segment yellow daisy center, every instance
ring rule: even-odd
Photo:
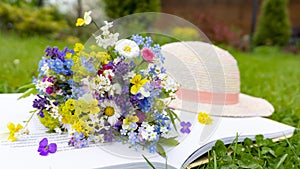
[[[109,106],[107,106],[104,110],[105,115],[109,116],[113,116],[115,111],[113,107]]]
[[[122,49],[126,52],[131,52],[132,48],[130,46],[126,46]]]

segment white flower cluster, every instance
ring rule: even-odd
[[[114,72],[113,74],[112,70],[104,70],[103,75],[102,74],[98,75],[94,78],[90,79],[91,78],[85,78],[80,81],[84,82],[82,83],[90,88],[88,89],[94,91],[92,90],[98,91],[101,96],[102,98],[106,92],[111,96],[115,95],[114,94],[114,89],[115,91],[117,87],[111,84],[111,82],[110,77],[114,77]]]
[[[41,80],[38,80],[36,84],[36,88],[38,91],[45,92],[46,94],[46,90],[49,86],[53,86],[53,83],[48,81],[49,80],[43,80],[45,81]]]
[[[160,79],[161,77],[162,83],[162,85],[164,89],[168,92],[175,93],[179,87],[180,86],[178,82],[175,81],[172,77],[167,74],[161,74]]]
[[[96,42],[99,46],[104,48],[105,49],[110,46],[114,46],[117,41],[118,41],[119,33],[112,33],[108,30],[113,26],[113,23],[111,22],[104,21],[105,25],[100,28],[102,30],[102,34],[99,34],[101,35],[94,37],[96,38]]]

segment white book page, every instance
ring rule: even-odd
[[[48,130],[39,123],[37,117],[34,117],[32,121],[29,125],[30,135],[20,136],[17,141],[12,143],[7,141],[8,133],[6,126],[8,122],[12,122],[17,123],[27,119],[30,115],[28,112],[33,109],[31,108],[33,97],[18,101],[16,100],[19,95],[15,94],[0,94],[1,109],[0,118],[0,157],[2,165],[11,168],[89,168],[104,168],[110,166],[125,164],[129,164],[145,162],[142,156],[143,154],[152,162],[165,163],[165,159],[157,154],[152,154],[145,150],[136,150],[121,143],[101,144],[91,144],[89,148],[77,149],[68,146],[68,137],[66,134],[62,135],[58,134],[48,134],[44,132]],[[206,126],[197,122],[196,114],[180,112],[180,115],[194,120],[191,129],[191,133],[184,137],[180,137],[180,144],[174,148],[167,149],[168,164],[176,168],[180,168],[185,162],[187,158],[191,156],[186,165],[194,160],[201,154],[206,152],[198,152],[192,156],[194,152],[206,144],[216,140],[230,137],[234,139],[237,133],[240,136],[254,136],[258,134],[263,134],[269,137],[289,135],[294,132],[294,128],[271,120],[259,117],[247,118],[237,118],[213,117],[213,124]],[[50,143],[53,142],[57,143],[58,149],[55,154],[51,154],[45,157],[39,155],[37,151],[40,139],[47,137]]]

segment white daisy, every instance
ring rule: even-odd
[[[116,104],[114,101],[110,100],[105,100],[101,105],[104,115],[107,117],[107,121],[111,124],[111,126],[115,125],[118,120],[118,118],[122,115],[119,113],[121,113],[120,109]]]
[[[115,49],[117,50],[119,54],[124,56],[125,57],[129,58],[133,58],[138,56],[140,51],[139,47],[134,41],[126,39],[122,39],[118,41],[117,41]]]

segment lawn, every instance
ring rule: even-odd
[[[300,127],[300,56],[284,53],[277,48],[273,47],[261,47],[256,49],[251,53],[244,53],[228,48],[231,54],[237,59],[241,74],[241,92],[259,97],[265,98],[273,104],[275,108],[275,112],[270,118],[283,123],[291,125],[298,128]],[[0,71],[0,93],[14,92],[18,92],[18,87],[24,84],[31,82],[33,76],[36,76],[38,61],[43,55],[43,51],[48,45],[63,48],[68,43],[49,40],[48,39],[36,36],[25,38],[21,38],[13,34],[6,35],[0,32],[0,60],[1,64]],[[287,162],[298,164],[300,163],[299,156],[300,151],[299,134],[297,134],[289,141],[281,141],[275,145],[267,142],[268,150],[277,152],[277,149],[291,149],[291,152],[278,157],[278,161],[282,161],[283,166]],[[268,161],[269,158],[273,158],[272,154],[268,156],[261,157],[253,154],[253,158],[257,158]],[[206,167],[210,168],[210,164]]]
[[[21,38],[14,34],[5,34],[0,31],[0,64],[1,62],[0,70],[1,74],[0,75],[0,93],[6,93],[17,92],[18,87],[31,82],[33,76],[35,76],[37,72],[37,67],[39,59],[44,55],[43,51],[48,45],[53,46],[57,46],[62,48],[68,43],[50,40],[38,36],[34,36],[26,38]]]

